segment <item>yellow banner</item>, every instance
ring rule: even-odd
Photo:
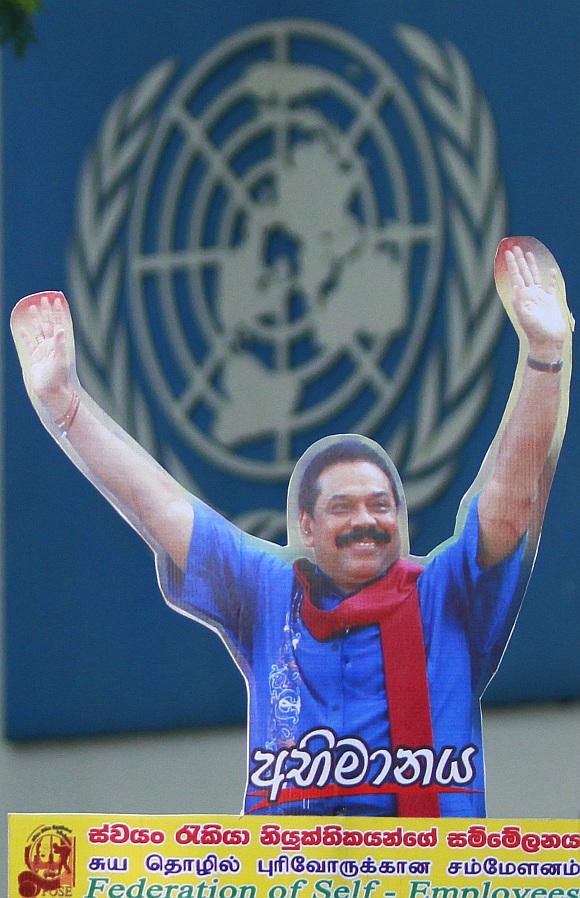
[[[375,818],[241,817],[229,816],[38,815],[14,814],[9,821],[9,898],[60,896],[71,898],[580,898],[580,832],[572,820],[434,820]]]

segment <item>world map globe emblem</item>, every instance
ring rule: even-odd
[[[288,475],[300,455],[317,437],[334,432],[376,433],[410,381],[432,317],[443,254],[441,189],[431,143],[417,107],[403,84],[379,54],[342,30],[317,22],[288,20],[263,23],[230,37],[208,54],[187,74],[165,106],[142,165],[131,219],[128,255],[131,274],[129,303],[134,334],[146,375],[169,420],[185,442],[231,472],[264,480]]]

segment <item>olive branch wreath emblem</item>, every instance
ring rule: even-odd
[[[505,188],[498,172],[496,132],[489,106],[477,88],[465,59],[453,44],[440,45],[415,27],[397,26],[396,35],[416,67],[418,92],[434,125],[434,144],[447,187],[449,235],[457,264],[445,282],[445,345],[431,346],[418,391],[416,419],[413,431],[406,421],[395,434],[387,448],[402,477],[410,514],[429,503],[448,483],[456,468],[455,451],[473,429],[491,389],[492,375],[486,365],[503,323],[502,305],[496,300],[491,261],[498,242],[504,236],[506,220]],[[88,156],[81,171],[76,206],[76,230],[69,253],[68,272],[78,327],[78,358],[80,379],[99,404],[190,491],[201,498],[203,494],[171,446],[159,442],[148,405],[140,386],[131,378],[127,323],[118,313],[126,270],[123,238],[135,193],[137,174],[157,121],[156,108],[176,66],[168,59],[149,72],[134,88],[119,96],[107,112],[93,151]],[[277,509],[262,509],[237,516],[237,525],[268,539],[285,528],[285,515]]]

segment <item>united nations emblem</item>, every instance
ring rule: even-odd
[[[70,280],[81,333],[81,376],[89,391],[187,486],[201,493],[186,473],[192,458],[249,488],[286,483],[295,461],[310,444],[327,433],[356,431],[385,443],[404,480],[410,513],[442,490],[453,474],[456,453],[480,415],[490,387],[491,372],[484,367],[501,325],[501,305],[494,300],[491,259],[505,228],[505,206],[490,112],[457,48],[440,46],[416,29],[399,27],[395,33],[410,73],[408,84],[373,50],[343,30],[311,20],[288,20],[262,23],[230,37],[204,57],[177,84],[172,63],[163,63],[113,105],[80,180],[77,229],[70,259]],[[281,507],[250,514],[236,508],[239,522],[269,537],[284,525]]]

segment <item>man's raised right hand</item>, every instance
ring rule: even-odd
[[[73,364],[74,354],[74,343],[72,333],[72,324],[66,299],[62,293],[46,291],[26,297],[17,304],[12,313],[11,326],[29,395],[33,402],[40,402],[53,421],[60,419],[69,408],[74,391],[78,388]]]

